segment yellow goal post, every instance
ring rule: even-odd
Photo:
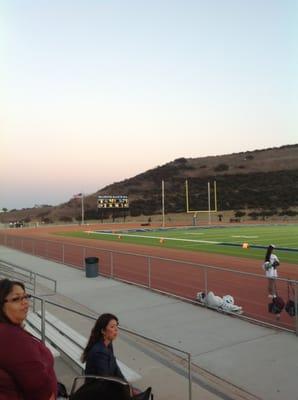
[[[214,202],[214,209],[211,209],[211,205],[210,188],[210,182],[208,182],[208,210],[190,210],[189,207],[189,195],[188,180],[185,180],[186,203],[186,212],[189,213],[194,213],[194,218],[196,218],[197,213],[216,213],[218,212],[217,205],[217,192],[216,181],[213,182]]]

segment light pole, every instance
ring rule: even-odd
[[[162,180],[162,227],[165,227],[165,202],[164,185],[164,180]]]
[[[84,225],[84,195],[82,192],[81,197],[81,225]]]
[[[85,224],[84,223],[84,195],[83,193],[79,193],[75,195],[74,194],[74,199],[81,199],[81,225]]]

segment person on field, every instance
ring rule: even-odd
[[[277,268],[280,264],[278,257],[274,253],[275,246],[271,244],[271,245],[268,246],[265,257],[265,261],[263,265],[263,269],[265,270],[265,274],[268,279],[268,297],[272,297],[270,298],[276,297],[276,293],[275,280],[278,276],[277,272]]]

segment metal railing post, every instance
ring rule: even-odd
[[[206,267],[204,267],[204,288],[205,294],[207,297],[208,291],[208,272]]]
[[[62,263],[65,264],[65,246],[63,242],[62,247]]]
[[[33,293],[35,297],[36,294],[36,275],[33,271]],[[33,312],[37,311],[36,310],[36,300],[34,296],[33,303]]]
[[[295,331],[297,337],[298,335],[298,285],[296,282],[295,287]]]
[[[85,265],[86,251],[86,247],[84,247],[83,250],[83,255],[82,266],[84,269]]]
[[[43,299],[41,299],[41,339],[44,344],[45,342],[45,300]]]
[[[189,389],[189,400],[192,400],[192,383],[191,366],[191,355],[189,352],[188,357],[188,373]]]
[[[113,253],[111,250],[110,255],[110,277],[112,278],[114,274],[113,267]]]
[[[148,260],[148,286],[151,290],[151,258],[149,255]]]

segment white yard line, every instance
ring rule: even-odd
[[[204,233],[193,233],[189,232],[188,234],[186,231],[185,235],[204,235]]]
[[[252,236],[238,235],[233,235],[230,237],[237,238],[259,238],[259,236]]]
[[[198,243],[218,244],[222,243],[220,242],[215,241],[199,240],[190,239],[176,238],[171,238],[163,236],[156,236],[139,235],[125,234],[120,233],[100,232],[95,232],[97,231],[90,232],[89,230],[89,233],[93,233],[98,234],[116,236],[126,237],[145,238],[156,239],[161,240],[159,239],[167,240],[180,241]]]

